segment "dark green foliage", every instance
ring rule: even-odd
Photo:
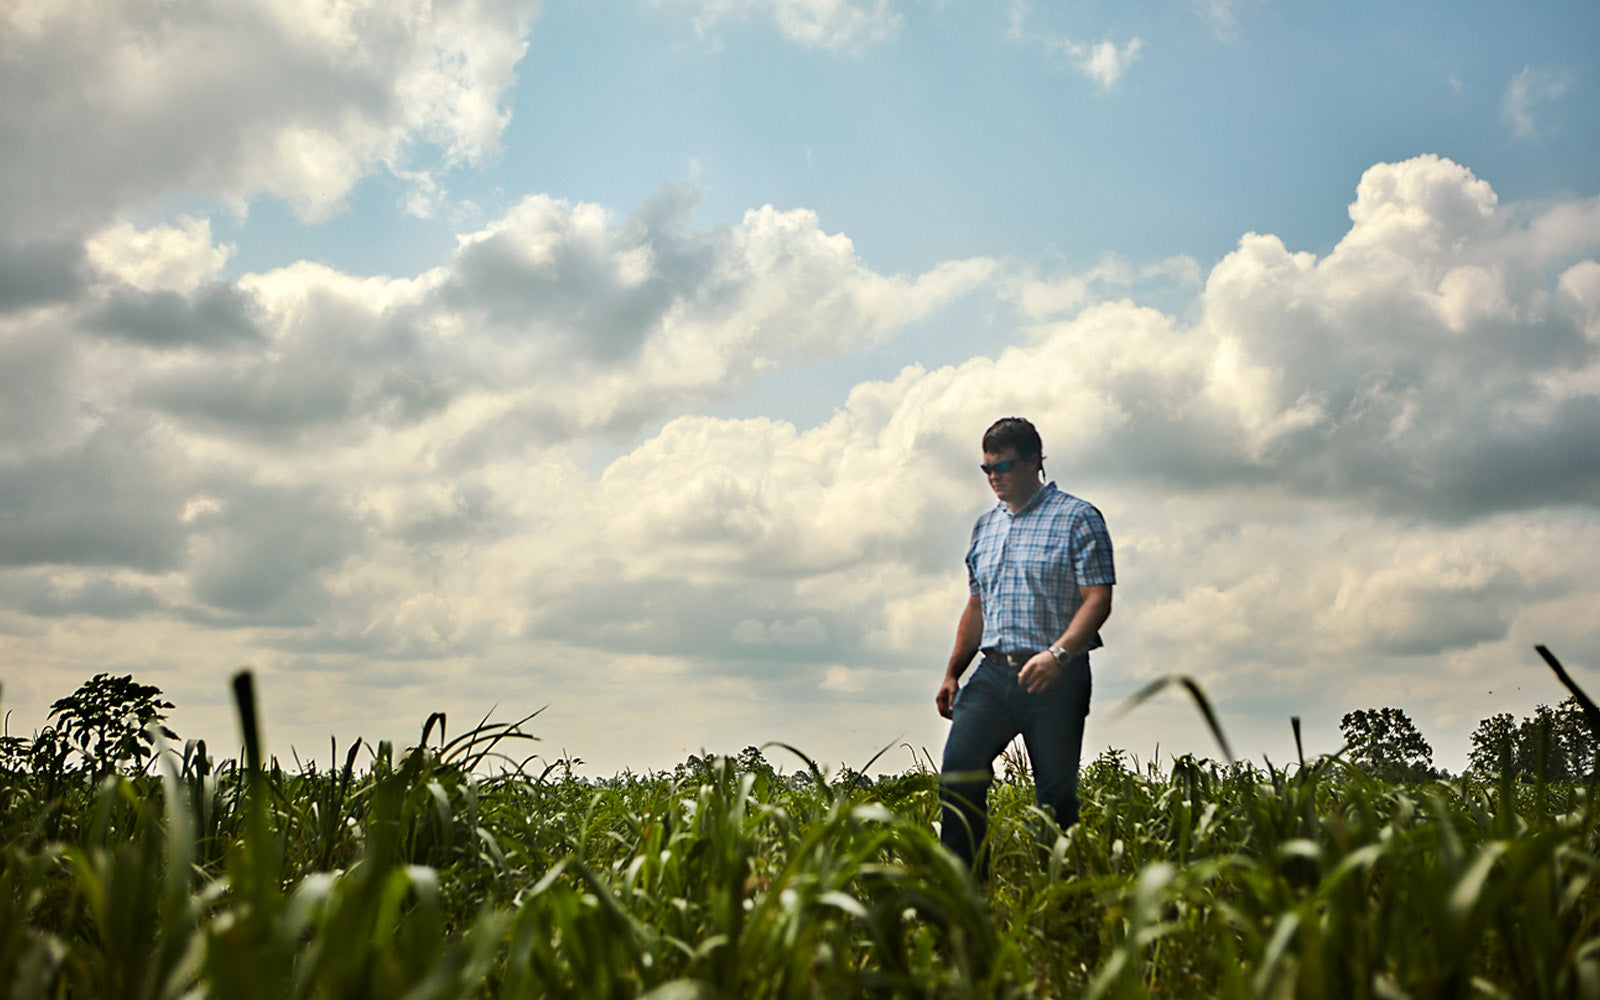
[[[1403,709],[1386,708],[1359,710],[1348,713],[1341,719],[1340,728],[1346,742],[1344,757],[1381,782],[1407,782],[1424,781],[1438,776],[1432,764],[1432,748]]]
[[[1569,697],[1553,709],[1545,705],[1538,705],[1534,714],[1517,723],[1509,713],[1501,713],[1481,721],[1471,737],[1470,767],[1474,773],[1492,778],[1507,776],[1520,781],[1590,781],[1597,775],[1597,754],[1600,750],[1600,738],[1589,726],[1582,708],[1574,697]]]
[[[270,759],[255,782],[236,764],[107,781],[81,823],[82,839],[32,852],[14,844],[5,853],[0,973],[18,995],[177,995],[197,987],[225,996],[634,997],[659,988],[669,995],[727,997],[933,996],[1469,996],[1471,982],[1495,995],[1579,997],[1600,979],[1600,873],[1591,842],[1600,812],[1587,789],[1553,783],[1532,799],[1466,781],[1397,788],[1322,759],[1290,772],[1180,758],[1163,771],[1107,753],[1085,768],[1083,822],[1065,832],[1032,806],[1025,768],[1010,760],[994,792],[995,875],[984,892],[933,836],[936,782],[926,771],[870,780],[821,772],[799,785],[762,772],[752,758],[701,758],[694,777],[630,776],[599,784],[512,772],[474,775],[446,745],[398,752],[380,746],[367,770],[306,768],[291,775]],[[220,851],[204,848],[200,802]]]
[[[86,682],[72,694],[54,702],[48,716],[55,723],[34,739],[33,759],[36,769],[63,768],[69,755],[76,755],[91,774],[98,777],[123,768],[143,773],[154,758],[156,732],[170,741],[178,736],[164,725],[167,710],[175,706],[161,698],[160,688],[135,682],[131,676],[114,677],[102,672]]]
[[[570,758],[548,763],[512,752],[534,738],[518,724],[483,723],[452,739],[435,715],[415,748],[353,746],[291,772],[247,746],[246,762],[213,761],[199,743],[166,756],[163,775],[112,774],[83,794],[48,799],[40,775],[11,774],[0,878],[0,980],[9,996],[546,998],[1123,997],[1595,997],[1600,990],[1600,789],[1573,782],[1382,781],[1365,761],[1320,757],[1288,770],[1183,757],[1160,769],[1109,750],[1084,768],[1082,822],[1065,832],[1034,806],[1025,759],[1013,749],[991,794],[993,879],[982,887],[936,841],[937,778],[928,767],[878,778],[845,768],[833,773],[788,747],[801,766],[787,777],[760,749],[691,758],[672,773],[589,782],[574,776]],[[44,814],[62,815],[58,836],[41,835]]]

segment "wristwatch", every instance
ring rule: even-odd
[[[1057,646],[1051,646],[1048,650],[1052,655],[1059,666],[1064,668],[1071,658],[1064,649]]]

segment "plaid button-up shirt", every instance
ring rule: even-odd
[[[1082,604],[1079,587],[1115,583],[1112,543],[1101,513],[1090,503],[1060,490],[1051,482],[1040,488],[1020,512],[1013,513],[1003,501],[980,517],[974,528],[967,558],[970,593],[981,598],[983,617],[982,649],[1002,653],[1037,652],[1059,639]],[[1090,649],[1102,645],[1097,634]]]

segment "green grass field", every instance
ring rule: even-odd
[[[1454,997],[1600,997],[1600,812],[1592,786],[1453,780],[1400,786],[1380,783],[1332,758],[1283,771],[1181,758],[1155,769],[1108,752],[1083,769],[1083,822],[1064,832],[1035,809],[1022,760],[1005,757],[992,796],[994,877],[982,887],[936,843],[937,777],[925,769],[882,778],[825,774],[784,747],[688,762],[673,773],[586,783],[562,768],[521,764],[528,729],[492,723],[447,739],[431,718],[416,749],[356,748],[290,772],[275,761],[215,761],[194,745],[150,775],[3,775],[4,852],[0,905],[0,977],[10,997],[567,997],[571,998],[1110,997],[1435,998]]]

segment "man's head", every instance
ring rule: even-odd
[[[1036,428],[1024,418],[1010,417],[998,421],[985,432],[983,439],[983,469],[996,496],[1014,510],[1021,509],[1039,488],[1042,476],[1042,443]]]
[[[1009,447],[1015,449],[1019,457],[1042,460],[1042,443],[1038,431],[1030,421],[1019,417],[1007,417],[999,420],[990,426],[983,436],[982,447],[985,453],[997,453]]]

